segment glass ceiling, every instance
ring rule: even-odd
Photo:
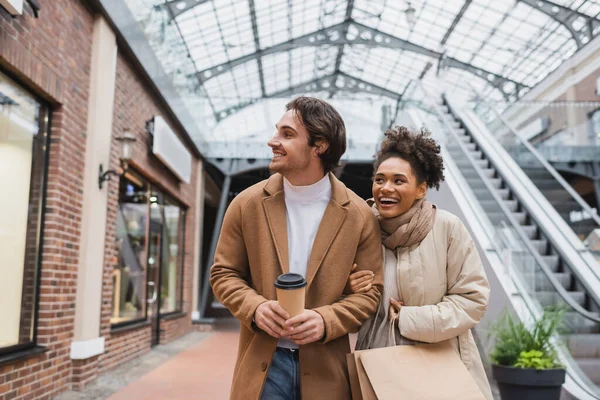
[[[267,104],[286,104],[281,100],[304,94],[342,102],[354,101],[394,107],[412,79],[441,79],[445,88],[467,95],[467,81],[486,99],[503,103],[516,101],[600,32],[600,0],[421,0],[417,1],[381,0],[125,0],[177,89],[209,141],[220,141],[252,136],[265,122],[257,119],[270,118]],[[278,117],[265,123],[269,134]],[[233,132],[231,126],[253,127]]]

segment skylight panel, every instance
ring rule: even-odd
[[[264,1],[255,1],[255,10],[260,43],[262,48],[269,47],[282,42],[289,40],[291,35],[288,32],[291,21],[291,14],[287,0],[266,0]]]
[[[204,87],[214,106],[217,111],[221,111],[227,108],[234,106],[240,102],[240,100],[233,76],[231,72],[226,72],[204,83]]]
[[[290,86],[290,71],[289,67],[290,63],[290,55],[287,51],[266,56],[262,58],[262,63],[265,82],[265,88],[267,95],[277,92]]]
[[[233,69],[232,74],[240,98],[242,102],[247,101],[261,97],[261,91],[259,71],[257,61],[252,61],[244,64]]]
[[[256,48],[252,28],[248,3],[233,2],[233,0],[214,0],[219,29],[222,43],[230,60],[256,51]]]

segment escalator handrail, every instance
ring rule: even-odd
[[[544,274],[556,291],[569,306],[585,318],[592,321],[600,323],[600,317],[593,314],[574,301],[544,261],[529,239],[522,230],[520,225],[512,213],[498,194],[493,186],[484,174],[479,168],[473,157],[469,152],[465,145],[455,131],[449,124],[437,104],[433,103],[432,105],[438,117],[456,141],[471,165],[485,185],[509,222],[515,229],[515,231]],[[425,87],[421,84],[422,90],[430,97]]]
[[[544,167],[559,183],[571,196],[591,217],[600,228],[600,217],[589,205],[572,187],[560,174],[539,152],[539,151],[526,140],[521,137],[508,121],[490,104],[484,99],[478,93],[468,81],[467,83],[479,101],[481,103],[485,104],[509,130],[523,146],[525,146]]]

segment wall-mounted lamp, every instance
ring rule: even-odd
[[[127,131],[120,137],[116,138],[116,139],[121,146],[120,167],[118,171],[110,170],[104,171],[101,163],[99,169],[99,176],[98,180],[99,188],[102,190],[103,182],[108,181],[112,175],[117,176],[122,176],[127,170],[129,161],[131,158],[133,150],[133,144],[136,140],[136,136]]]

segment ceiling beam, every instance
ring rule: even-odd
[[[440,60],[443,64],[437,67],[455,68],[462,69],[481,77],[503,93],[506,98],[513,97],[518,97],[521,88],[528,88],[528,86],[498,74],[480,68],[445,55],[441,53],[379,31],[375,29],[353,21],[347,21],[330,27],[319,30],[256,52],[204,70],[198,73],[199,79],[203,83],[214,77],[227,72],[236,66],[240,65],[252,60],[257,60],[264,56],[301,47],[309,46],[313,47],[327,45],[335,46],[344,45],[360,45],[376,47],[383,47],[412,52]],[[509,90],[512,85],[515,89],[515,93]],[[344,35],[344,31],[349,33]]]
[[[248,0],[249,4],[249,8],[252,28],[254,39],[255,46],[256,50],[260,50],[261,46],[260,45],[255,6],[254,0]],[[262,62],[262,58],[260,56],[257,60],[259,76],[262,97],[266,95],[264,74]]]
[[[529,86],[523,84],[509,79],[497,74],[494,74],[468,64],[453,58],[444,56],[440,60],[438,66],[438,71],[447,68],[455,68],[467,71],[479,77],[487,82],[488,84],[497,89],[502,93],[506,100],[513,101],[518,99],[521,95],[522,90],[529,89]]]
[[[199,71],[198,75],[201,82],[204,82],[217,76],[227,72],[237,66],[256,59],[272,54],[288,51],[298,47],[315,46],[319,46],[327,44],[335,45],[336,40],[334,38],[341,35],[343,29],[346,24],[345,22],[310,33],[273,46],[258,50],[252,53],[224,63]]]
[[[159,5],[166,8],[170,11],[170,18],[175,20],[178,16],[195,7],[208,2],[210,0],[169,0],[164,3]]]
[[[346,37],[348,33],[349,22],[351,22],[352,13],[354,8],[354,0],[348,0],[345,17],[344,21],[347,23],[342,31],[342,37]],[[340,70],[342,60],[344,52],[345,44],[340,44],[342,45],[338,45],[338,52],[336,58],[334,69],[334,74],[338,73]],[[332,98],[335,94],[336,91],[334,87],[330,92],[329,98]]]
[[[535,9],[547,15],[561,24],[571,33],[579,49],[590,41],[597,35],[596,31],[600,28],[600,21],[596,18],[575,10],[547,0],[516,0],[519,2],[526,4]],[[575,25],[579,25],[579,30]]]
[[[472,0],[466,0],[461,9],[457,15],[449,28],[445,34],[441,42],[441,45],[445,45],[445,44],[456,27],[458,23],[459,23],[467,9],[472,2]]]
[[[318,92],[330,92],[332,87],[336,87],[336,91],[355,93],[369,93],[374,95],[388,97],[396,100],[402,96],[398,93],[344,73],[339,72],[305,82],[299,84],[264,96],[263,98],[288,98],[302,94]],[[238,104],[215,113],[216,120],[220,121],[229,116],[255,103],[260,100],[258,98]]]

